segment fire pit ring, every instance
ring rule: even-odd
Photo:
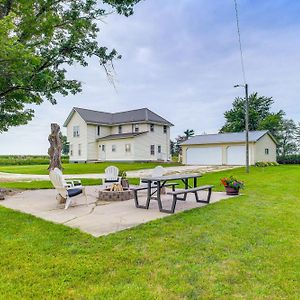
[[[132,199],[134,196],[133,191],[129,190],[130,189],[125,189],[122,191],[111,191],[110,189],[106,189],[104,190],[100,190],[98,194],[98,200],[101,201],[124,201]]]

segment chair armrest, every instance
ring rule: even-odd
[[[80,180],[65,180],[66,183],[71,185],[72,186],[81,186],[82,185]]]

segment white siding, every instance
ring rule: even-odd
[[[161,160],[166,161],[170,159],[170,127],[167,128],[167,133],[163,133],[163,126],[154,124],[154,132],[150,132],[150,124],[144,124],[148,126],[147,127],[148,133],[135,137],[135,143],[134,147],[135,151],[134,156],[135,154],[135,160],[150,160],[154,161],[157,160]],[[150,146],[155,144],[155,155],[150,155]],[[158,154],[158,148],[159,144],[161,147],[161,154]]]
[[[99,141],[98,145],[105,145],[105,160],[108,161],[131,161],[135,160],[134,151],[134,141],[133,137],[128,139],[122,139],[107,141]],[[126,153],[125,149],[125,145],[130,143],[131,147],[131,151]],[[116,151],[114,152],[112,151],[112,147],[114,144]],[[101,151],[101,147],[98,146],[99,151]]]
[[[77,112],[75,112],[69,123],[67,127],[67,139],[73,149],[73,154],[74,155],[70,156],[70,161],[86,161],[87,159],[87,126],[85,122],[79,115]],[[73,127],[75,126],[79,126],[80,133],[80,137],[73,137]],[[80,143],[81,145],[81,154],[79,157],[78,152],[78,148]]]
[[[276,162],[276,145],[272,138],[271,139],[269,135],[264,135],[262,138],[257,141],[255,149],[255,162],[261,161],[266,162]],[[269,154],[265,154],[265,149],[269,149]]]

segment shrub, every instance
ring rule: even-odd
[[[300,164],[300,154],[295,154],[295,155],[279,156],[277,158],[278,163],[283,164]]]
[[[260,167],[274,166],[278,166],[280,164],[276,162],[257,162],[256,161],[255,166]]]

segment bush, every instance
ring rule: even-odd
[[[27,155],[4,155],[0,156],[0,166],[15,165],[41,165],[39,164],[45,165],[49,164],[49,156],[28,155]],[[67,156],[62,156],[62,163],[68,163],[69,161],[69,157]]]
[[[300,164],[300,154],[295,154],[295,155],[279,156],[277,157],[277,161],[281,164]]]
[[[255,166],[260,167],[274,166],[278,166],[280,164],[277,162],[257,162],[256,161]]]

